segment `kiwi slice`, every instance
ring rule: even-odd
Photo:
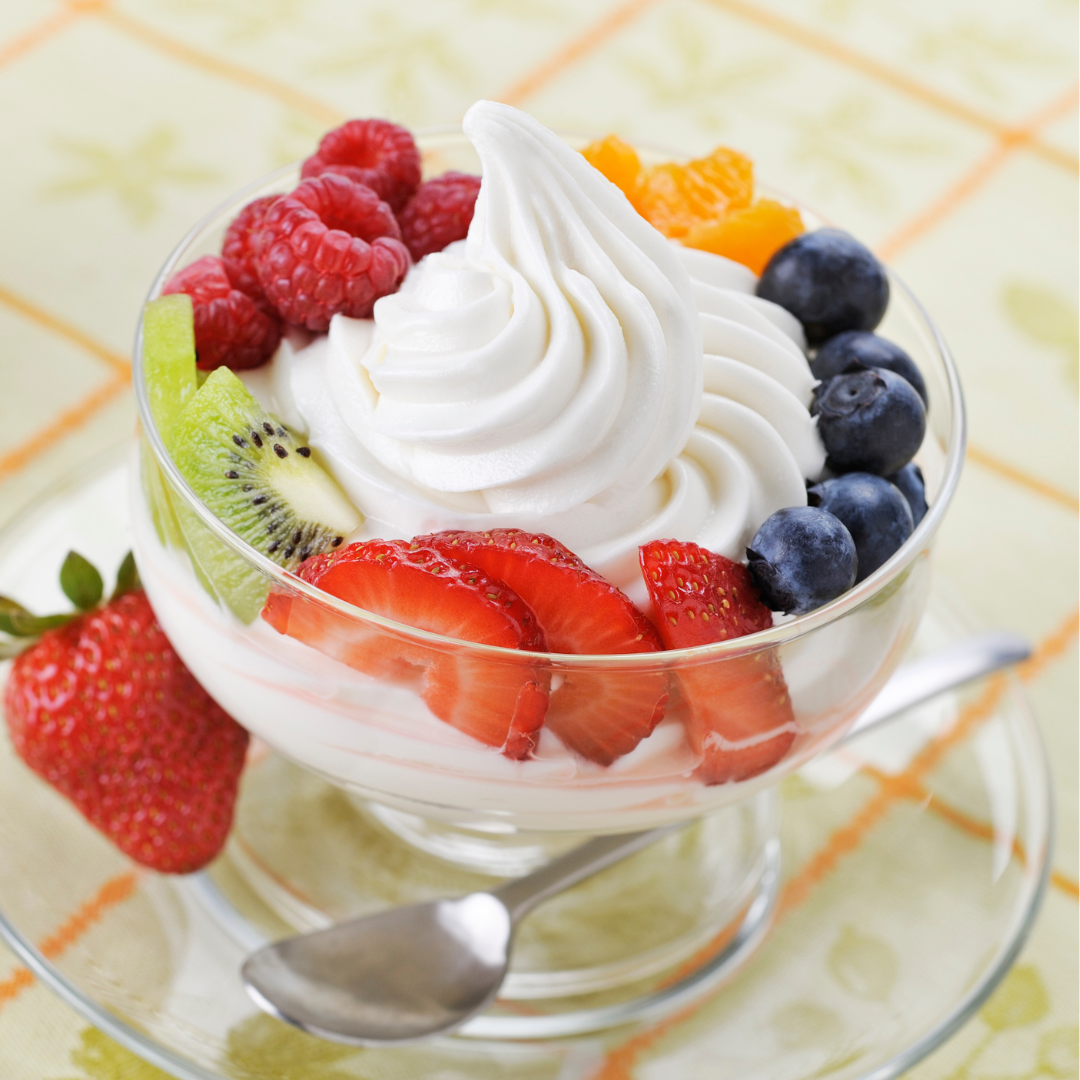
[[[183,535],[177,522],[165,480],[145,438],[141,438],[139,447],[140,471],[144,497],[149,508],[158,538],[162,545],[182,548],[184,544]]]
[[[297,442],[287,428],[263,410],[230,370],[222,368],[210,374],[197,372],[191,297],[178,293],[146,304],[143,321],[143,363],[154,423],[181,472],[210,509],[247,542],[285,567],[292,568],[309,555],[337,546],[363,520],[331,478],[311,458],[309,450]],[[145,446],[142,463],[144,490],[160,540],[186,550],[197,578],[210,595],[223,601],[244,623],[254,620],[265,602],[269,582],[216,536],[183,500],[172,493]]]
[[[174,294],[149,302],[143,311],[143,366],[153,419],[162,439],[168,448],[177,419],[185,406],[194,396],[197,388],[193,310],[191,298],[184,294]]]
[[[184,406],[196,393],[196,357],[191,297],[184,294],[175,294],[149,302],[143,311],[142,358],[152,417],[162,440],[169,446],[173,429]],[[158,537],[162,544],[183,549],[187,547],[184,533],[180,526],[166,482],[144,438],[140,446],[140,470],[144,493]],[[196,565],[196,572],[212,596],[216,594]]]
[[[285,568],[293,568],[309,556],[337,547],[364,520],[329,475],[312,458],[310,449],[276,418],[266,412],[228,368],[215,369],[180,414],[173,432],[170,449],[175,462],[198,496],[216,516],[247,543]],[[266,581],[244,562],[245,575],[237,576],[235,565],[216,566],[211,551],[195,550],[204,571],[237,615],[257,614],[266,593]],[[218,540],[218,553],[243,563]]]

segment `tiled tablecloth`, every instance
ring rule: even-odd
[[[723,140],[752,154],[762,177],[812,203],[875,247],[927,302],[955,351],[972,419],[966,474],[938,544],[937,571],[987,623],[1017,627],[1038,645],[1025,677],[1049,746],[1056,780],[1059,827],[1052,885],[1040,920],[1005,990],[1039,1005],[987,1051],[993,1016],[984,1012],[914,1072],[924,1078],[1075,1076],[1077,1035],[1077,113],[1075,0],[388,0],[21,0],[0,6],[0,521],[6,521],[56,477],[129,435],[133,422],[128,353],[138,306],[162,257],[205,210],[257,174],[306,154],[321,131],[349,115],[385,115],[413,126],[456,123],[473,99],[491,97],[522,106],[552,126],[602,132],[699,153]],[[6,1080],[142,1080],[159,1074],[101,1036],[33,979],[0,946],[0,1075]],[[638,1076],[632,1055],[618,1063],[617,1076]]]

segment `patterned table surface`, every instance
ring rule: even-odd
[[[964,380],[972,427],[967,468],[938,547],[937,571],[985,623],[1016,627],[1037,643],[1023,674],[1054,762],[1059,823],[1052,885],[1033,937],[992,1004],[914,1072],[918,1077],[1065,1077],[1077,1075],[1077,172],[1076,0],[608,0],[23,0],[0,7],[0,336],[0,522],[6,521],[53,480],[129,435],[133,423],[128,354],[137,309],[162,256],[206,209],[252,177],[306,154],[322,131],[349,115],[385,115],[413,126],[456,123],[472,100],[488,96],[523,107],[549,124],[704,152],[721,140],[751,153],[762,176],[809,201],[876,248],[927,302],[953,348]],[[161,1075],[91,1029],[0,948],[0,1075],[7,1080],[145,1080]],[[993,1043],[1003,1010],[1012,1018]],[[630,1058],[618,1076],[638,1075]],[[71,897],[74,916],[89,898]]]

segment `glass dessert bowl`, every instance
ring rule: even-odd
[[[155,610],[181,656],[216,699],[249,730],[287,758],[363,799],[454,825],[581,833],[629,831],[686,819],[745,799],[779,780],[840,738],[898,665],[927,600],[931,544],[955,489],[963,456],[964,417],[957,375],[943,341],[918,303],[895,278],[882,331],[908,351],[924,374],[931,402],[926,437],[917,459],[926,477],[929,511],[902,548],[882,567],[836,600],[804,616],[783,619],[770,630],[707,646],[663,652],[597,656],[530,653],[440,637],[363,611],[300,580],[236,537],[200,500],[173,462],[154,423],[142,359],[141,324],[134,359],[134,377],[142,427],[141,480],[133,489],[136,556]],[[475,687],[522,687],[539,682],[556,694],[645,693],[661,679],[671,693],[665,719],[636,749],[605,766],[583,759],[541,730],[533,756],[517,761],[436,718],[421,700],[420,672],[427,667],[450,671],[464,701]],[[793,703],[795,728],[719,748],[732,764],[713,774],[728,782],[706,783],[696,773],[701,760],[684,737],[682,686],[737,684],[778,662]],[[198,562],[207,558],[229,560],[297,621],[319,625],[319,650],[278,632],[263,617],[242,621],[200,584]],[[219,247],[223,231],[245,202],[294,187],[298,171],[289,167],[243,191],[200,223],[171,254],[150,291],[153,299],[174,270]],[[461,133],[439,133],[420,139],[427,171],[476,168],[474,151]],[[415,653],[408,671],[367,673],[340,660],[354,651]],[[171,501],[185,538],[162,529],[161,500]]]

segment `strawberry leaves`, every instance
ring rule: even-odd
[[[132,551],[128,551],[118,568],[115,587],[109,601],[117,599],[126,593],[134,591],[142,586]]]
[[[70,551],[64,560],[59,575],[61,589],[77,610],[72,612],[41,616],[35,615],[20,603],[8,597],[0,596],[0,634],[12,640],[0,639],[0,661],[17,656],[38,639],[46,631],[66,624],[81,614],[96,608],[101,603],[104,593],[104,583],[100,573],[89,561],[75,551]],[[110,601],[136,589],[141,585],[132,553],[128,551],[117,571],[116,582]]]
[[[86,611],[94,607],[101,601],[104,590],[104,583],[100,574],[92,564],[72,549],[67,555],[60,571],[60,586],[65,595],[79,611]]]

